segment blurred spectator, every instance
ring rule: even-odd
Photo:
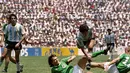
[[[118,46],[124,45],[124,42],[129,42],[128,38],[130,35],[130,0],[4,0],[0,1],[0,24],[2,24],[6,22],[7,21],[3,18],[5,17],[7,12],[10,11],[19,16],[18,22],[20,22],[25,28],[27,32],[30,36],[30,39],[35,40],[33,41],[37,44],[29,44],[25,46],[27,46],[31,45],[32,46],[76,46],[76,39],[75,41],[76,34],[78,30],[79,25],[83,23],[85,21],[88,23],[93,30],[98,40],[101,40],[103,39],[107,28],[110,27],[111,27],[117,38],[118,44]],[[98,36],[102,34],[102,38],[99,39]],[[90,25],[93,24],[92,26]]]

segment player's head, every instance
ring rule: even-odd
[[[56,55],[54,54],[53,54],[49,56],[48,61],[48,62],[50,66],[51,67],[55,66],[59,64],[59,61]]]
[[[111,29],[109,27],[107,30],[108,34],[112,33],[111,32]]]
[[[17,21],[17,16],[14,14],[10,14],[9,17],[9,22],[15,24]]]
[[[129,54],[130,54],[130,46],[129,45],[126,49],[125,47],[125,52]]]
[[[80,25],[79,30],[81,33],[88,32],[89,28],[87,25],[88,24],[83,23],[85,24]]]

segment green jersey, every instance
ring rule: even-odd
[[[6,26],[9,24],[4,24],[2,30],[4,32],[5,32]],[[7,41],[7,35],[4,35],[5,39],[5,44]]]
[[[2,30],[4,31],[6,27],[8,24],[4,24]]]
[[[94,36],[91,29],[89,30],[88,31],[87,36],[84,36],[80,31],[78,34],[76,38],[77,40],[77,47],[80,48],[87,48],[89,46],[86,44],[90,44],[88,43],[90,42],[93,37],[94,39]]]
[[[130,71],[130,55],[126,54],[122,54],[120,57],[120,60],[117,64],[116,62],[117,69],[118,69],[120,73],[128,73],[126,72]]]
[[[73,66],[68,65],[67,62],[70,57],[66,58],[65,58],[61,60],[59,65],[57,66],[53,66],[51,70],[52,73],[72,73],[73,71]]]

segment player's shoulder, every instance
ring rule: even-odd
[[[6,23],[4,24],[3,25],[3,26],[7,26],[9,24]]]
[[[4,24],[2,25],[3,31],[5,29],[8,24]]]
[[[126,54],[125,53],[122,53],[118,56],[122,57],[120,56],[126,56]]]
[[[92,34],[92,29],[89,29],[88,32],[88,34]]]
[[[84,35],[80,32],[78,32],[77,35],[77,37],[82,38],[83,36]]]
[[[5,24],[4,27],[7,28],[13,26],[10,24]]]
[[[113,36],[116,34],[112,33],[110,34]]]
[[[54,66],[51,68],[51,71],[52,73],[56,71],[54,70],[58,70],[58,68]]]
[[[22,24],[18,23],[16,23],[16,27],[18,28],[22,28],[23,27]]]
[[[19,23],[16,23],[17,26],[23,26]]]
[[[64,62],[64,61],[69,59],[69,57],[64,57],[66,58],[62,58],[60,62]]]
[[[78,40],[82,40],[83,38],[83,34],[79,32],[80,33],[77,33],[76,39]]]

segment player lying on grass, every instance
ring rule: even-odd
[[[125,53],[120,55],[120,56],[110,62],[100,63],[91,63],[91,67],[96,67],[101,68],[108,72],[109,73],[128,73],[130,70],[130,46],[125,49]]]
[[[49,56],[48,61],[49,64],[51,68],[52,66],[51,73],[85,73],[84,71],[86,66],[87,58],[85,57],[83,57],[78,61],[77,65],[74,66],[70,66],[69,63],[73,60],[74,60],[76,56],[72,56],[65,58],[63,58],[60,62],[56,55],[52,54],[53,55]],[[86,72],[86,73],[90,73],[91,72]]]
[[[83,57],[78,61],[77,65],[73,66],[70,66],[69,63],[73,61],[75,57],[76,56],[72,56],[65,58],[63,58],[60,62],[58,59],[56,55],[52,54],[50,57],[49,55],[48,62],[50,66],[51,68],[52,66],[52,68],[51,72],[54,73],[85,73],[86,65],[87,61],[88,61],[87,57],[83,56],[85,57]],[[92,53],[92,57],[95,57],[99,55],[100,54],[104,54],[104,50],[103,50],[96,52]],[[89,73],[91,72],[86,72]]]

